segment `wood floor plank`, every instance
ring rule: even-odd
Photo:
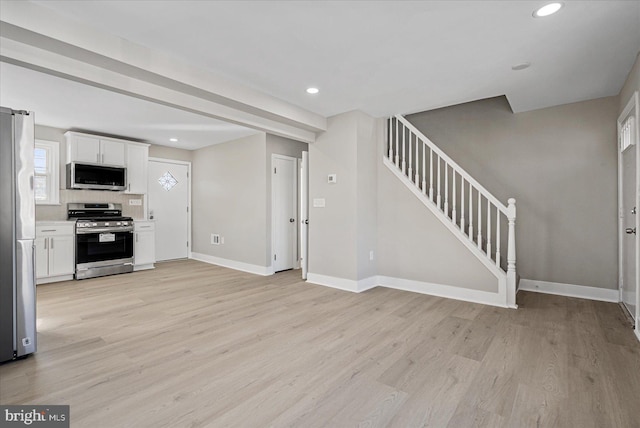
[[[371,427],[640,427],[640,347],[618,305],[521,291],[516,311],[380,288],[357,294],[305,283],[296,270],[263,277],[187,260],[159,264],[154,270],[116,276],[38,286],[38,352],[29,358],[0,365],[0,403],[5,404],[71,404],[72,426],[96,428],[129,427]]]

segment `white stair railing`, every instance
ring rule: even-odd
[[[506,301],[506,306],[515,307],[516,277],[515,223],[516,215],[515,199],[509,198],[507,205],[503,204],[400,114],[388,119],[388,143],[383,162],[435,213],[478,258],[498,276]],[[502,249],[506,246],[507,260],[503,259]],[[508,235],[500,234],[504,227]]]

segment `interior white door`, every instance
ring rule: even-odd
[[[188,165],[180,163],[173,163],[169,161],[150,160],[148,166],[148,195],[149,219],[155,221],[155,252],[157,261],[179,259],[188,257],[189,241],[189,194]]]
[[[302,275],[302,279],[307,279],[308,265],[308,198],[308,152],[304,151],[302,154],[301,168],[300,197],[300,253]]]
[[[297,191],[296,187],[297,175],[297,159],[279,155],[272,155],[272,236],[273,268],[275,272],[291,269],[295,267],[297,256]]]
[[[637,291],[636,276],[636,243],[638,230],[636,230],[636,214],[638,207],[636,205],[636,170],[637,166],[636,145],[627,148],[622,154],[622,220],[621,225],[624,229],[622,234],[623,266],[623,274],[621,290],[621,301],[635,320],[636,308],[636,295]]]

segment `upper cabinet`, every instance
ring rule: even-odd
[[[96,163],[113,166],[124,166],[127,170],[127,187],[124,193],[137,194],[147,194],[147,171],[149,144],[135,142],[70,131],[65,134],[67,145],[67,163],[76,162]]]
[[[148,145],[140,143],[128,143],[126,149],[126,158],[127,178],[128,184],[125,193],[138,194],[147,194],[147,177],[148,153]]]
[[[118,140],[91,135],[72,132],[67,132],[65,135],[67,142],[67,163],[74,162],[80,162],[95,163],[116,166],[125,166],[126,152],[127,141]]]

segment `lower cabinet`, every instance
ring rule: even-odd
[[[134,221],[134,271],[154,268],[155,258],[155,225],[153,221]]]
[[[36,280],[37,284],[67,280],[72,279],[75,271],[75,245],[74,226],[72,222],[56,222],[52,223],[38,222],[36,226],[35,252],[36,262]]]

